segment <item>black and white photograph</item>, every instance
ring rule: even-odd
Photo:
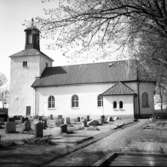
[[[46,167],[69,166],[167,166],[167,0],[40,0],[0,0],[0,127],[0,167]]]

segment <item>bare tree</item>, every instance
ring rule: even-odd
[[[2,107],[5,108],[5,106],[8,102],[9,96],[9,90],[7,89],[3,89],[1,90],[0,91],[0,101],[2,101]]]
[[[2,73],[0,73],[0,101],[2,101],[3,109],[6,103],[7,103],[7,99],[8,97],[9,91],[3,88],[2,87],[6,84],[7,80],[6,76]]]
[[[6,85],[7,80],[6,76],[2,73],[0,73],[0,87],[4,85],[5,83]]]
[[[101,46],[107,45],[113,42],[117,43],[122,48],[128,47],[132,54],[136,56],[142,60],[146,60],[161,64],[166,67],[167,63],[166,57],[165,53],[167,48],[166,44],[167,36],[167,0],[69,0],[62,1],[48,0],[42,0],[42,2],[48,3],[46,2],[52,3],[52,7],[45,10],[46,17],[44,18],[37,17],[36,20],[38,22],[45,37],[49,34],[52,34],[56,39],[56,44],[60,47],[75,44],[75,46],[79,43],[85,48],[96,45]],[[55,2],[55,6],[53,6],[53,2]]]

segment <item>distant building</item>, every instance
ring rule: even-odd
[[[47,116],[52,115],[56,116],[61,115],[74,117],[79,116],[84,116],[89,115],[93,117],[98,117],[102,115],[118,116],[123,117],[143,117],[152,114],[154,107],[154,103],[153,99],[155,87],[155,82],[142,68],[137,65],[137,61],[133,60],[120,61],[86,64],[52,67],[52,59],[40,51],[40,41],[39,39],[40,31],[33,25],[25,30],[26,38],[25,49],[22,51],[10,56],[11,60],[11,74],[10,93],[9,116],[18,115],[28,116],[29,115],[36,115]]]

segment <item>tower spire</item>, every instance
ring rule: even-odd
[[[40,50],[40,40],[39,42],[40,33],[39,29],[35,27],[37,26],[34,25],[34,20],[32,17],[31,22],[31,23],[29,27],[25,29],[26,36],[25,45],[25,49],[36,49]]]
[[[34,19],[32,17],[31,22],[31,27],[34,27]]]

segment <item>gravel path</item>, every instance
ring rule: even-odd
[[[145,124],[148,120],[140,120],[138,123],[132,126],[128,127],[124,129],[120,129],[120,130],[113,133],[109,136],[101,140],[82,149],[66,156],[62,158],[57,159],[48,164],[44,166],[89,166],[91,165],[108,154],[109,153],[116,151],[121,151],[127,144],[127,142],[132,133],[134,132],[140,127]]]

